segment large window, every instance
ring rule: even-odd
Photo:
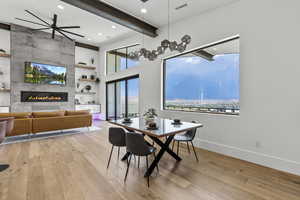
[[[140,45],[132,45],[134,46],[123,47],[125,48],[116,49],[109,51],[106,54],[106,70],[107,74],[108,74],[121,71],[129,68],[137,66],[139,63],[139,61],[128,56],[129,53],[138,50],[138,49]]]
[[[138,76],[132,76],[134,77],[130,77],[119,80],[107,82],[106,88],[107,106],[107,112],[106,110],[107,115],[107,119],[115,119],[127,117],[134,117],[138,116],[139,112],[139,104],[138,100],[139,92],[139,80]]]
[[[164,60],[164,109],[169,110],[216,113],[229,114],[239,114],[240,107],[239,102],[240,97],[239,90],[239,37],[235,37],[230,39],[212,44],[175,57],[169,58]]]

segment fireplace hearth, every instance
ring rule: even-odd
[[[46,92],[28,91],[21,91],[21,102],[67,102],[68,100],[68,93],[62,92]]]

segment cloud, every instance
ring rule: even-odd
[[[185,62],[189,64],[200,64],[202,62],[201,58],[197,57],[188,57],[184,59]]]

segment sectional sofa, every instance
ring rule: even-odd
[[[41,132],[69,129],[75,128],[88,127],[92,125],[92,116],[88,110],[81,110],[79,111],[65,111],[43,112],[29,112],[7,113],[0,113],[0,118],[10,117],[14,117],[14,126],[12,131],[10,135],[5,137],[14,136],[34,133],[35,134]]]

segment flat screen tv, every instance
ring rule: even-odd
[[[24,79],[26,83],[41,84],[66,85],[66,68],[61,66],[57,66],[32,62],[25,62],[25,75]]]

